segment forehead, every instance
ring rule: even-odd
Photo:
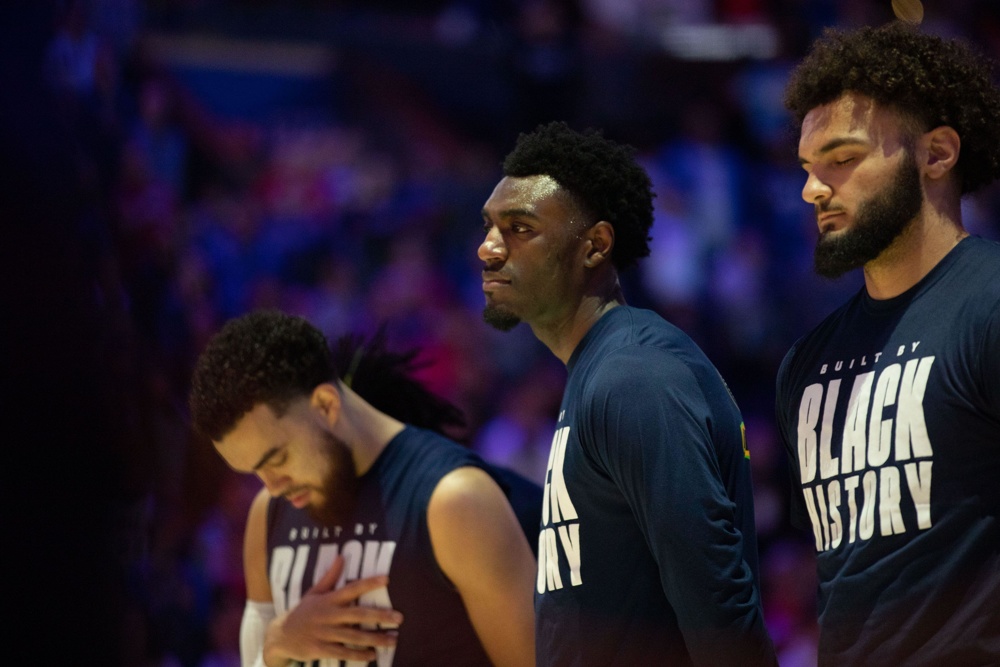
[[[816,107],[808,112],[803,120],[799,145],[800,153],[805,156],[811,151],[822,150],[830,141],[841,140],[848,140],[872,144],[880,144],[891,138],[895,139],[900,136],[902,129],[902,122],[898,114],[892,110],[878,104],[867,96],[849,92],[830,103]]]
[[[496,186],[483,208],[483,215],[487,217],[502,217],[512,215],[525,214],[541,218],[556,216],[565,216],[573,208],[573,201],[570,195],[555,179],[547,175],[536,175],[524,177],[504,177]]]
[[[287,443],[291,432],[297,420],[295,416],[297,405],[293,404],[283,416],[279,417],[269,405],[261,403],[256,405],[239,419],[233,429],[213,444],[225,461],[235,470],[242,472],[253,472],[264,456],[271,450]]]

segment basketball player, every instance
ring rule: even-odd
[[[275,312],[257,312],[230,321],[209,343],[195,366],[190,400],[193,423],[234,470],[258,475],[266,486],[251,505],[245,537],[245,571],[248,601],[243,623],[241,653],[245,665],[285,666],[289,661],[346,660],[391,665],[531,665],[533,640],[531,595],[535,561],[506,496],[476,454],[429,431],[409,426],[376,409],[338,379],[324,335],[305,320]]]
[[[757,553],[749,459],[740,412],[718,372],[690,338],[653,312],[626,306],[617,274],[648,254],[647,236],[652,220],[651,182],[628,148],[607,140],[597,132],[577,133],[562,123],[550,123],[520,137],[504,163],[504,175],[483,207],[485,239],[479,248],[488,322],[505,331],[523,320],[567,367],[568,379],[553,440],[545,486],[536,587],[536,661],[545,665],[775,665],[773,648],[764,626],[757,577]]]
[[[806,173],[802,198],[815,209],[819,237],[815,250],[815,271],[829,278],[862,268],[864,284],[855,296],[794,345],[785,358],[777,382],[779,423],[793,469],[793,520],[814,534],[819,582],[820,665],[1000,665],[1000,287],[1000,244],[970,236],[963,226],[960,197],[1000,177],[1000,94],[984,61],[965,46],[925,34],[912,26],[892,24],[847,32],[827,30],[792,75],[785,100],[800,125],[799,158]]]

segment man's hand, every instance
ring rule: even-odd
[[[356,601],[365,593],[386,586],[389,578],[384,575],[357,580],[339,589],[334,589],[344,567],[343,558],[338,556],[322,579],[309,589],[295,608],[274,619],[267,629],[263,652],[264,662],[269,667],[282,667],[292,660],[306,662],[326,658],[349,660],[371,661],[376,659],[375,647],[395,646],[396,631],[360,629],[359,624],[374,628],[380,625],[396,627],[403,621],[402,614],[394,610],[357,606]]]

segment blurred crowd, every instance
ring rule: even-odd
[[[566,120],[579,129],[592,125],[637,148],[657,191],[651,256],[624,277],[628,302],[657,310],[690,334],[718,366],[743,409],[752,456],[766,619],[784,666],[815,665],[813,540],[788,525],[786,467],[773,422],[774,372],[791,343],[861,285],[856,274],[831,283],[812,276],[815,221],[799,194],[804,181],[780,98],[787,72],[823,27],[882,23],[893,18],[889,0],[458,0],[417,3],[320,0],[67,0],[52,7],[40,73],[72,137],[71,168],[87,203],[81,225],[99,263],[96,286],[106,307],[122,314],[122,355],[136,388],[128,418],[136,437],[128,521],[128,663],[160,667],[226,667],[238,665],[238,630],[244,602],[240,545],[247,507],[260,482],[231,472],[188,428],[185,401],[193,358],[226,319],[255,308],[276,307],[309,318],[331,337],[387,327],[391,348],[420,348],[421,380],[464,410],[468,426],[454,437],[541,483],[566,371],[523,327],[502,335],[483,324],[477,248],[483,234],[479,210],[500,176],[500,162],[518,134],[545,120]],[[222,89],[211,68],[253,71],[253,59],[239,49],[262,43],[321,44],[330,61],[312,72],[315,94],[302,101],[239,113],[241,94],[251,107],[253,82]],[[994,0],[926,1],[925,30],[969,39],[995,58],[1000,54],[1000,22]],[[1000,189],[995,187],[964,203],[965,224],[973,233],[1000,239]],[[200,80],[174,46],[193,36],[202,39]],[[719,49],[693,53],[683,47],[713,39]],[[212,58],[210,44],[229,44],[222,65]]]

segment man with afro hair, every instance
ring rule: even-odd
[[[792,467],[793,522],[812,532],[818,556],[819,665],[1000,665],[1000,287],[1000,244],[971,236],[962,225],[961,197],[1000,177],[1000,91],[991,80],[990,65],[967,46],[920,32],[916,26],[895,23],[876,28],[825,32],[791,76],[785,102],[800,125],[799,158],[806,174],[802,198],[814,207],[819,236],[815,251],[815,271],[831,278],[860,267],[864,288],[793,346],[780,367],[777,383],[777,417]]]
[[[689,337],[655,313],[625,305],[618,274],[648,254],[648,233],[653,219],[651,183],[629,147],[608,140],[598,131],[577,132],[557,121],[522,135],[504,163],[504,175],[483,207],[485,239],[479,247],[487,322],[506,331],[522,320],[567,367],[568,378],[549,457],[544,494],[535,594],[537,663],[541,665],[774,665],[774,649],[764,627],[758,584],[758,566],[749,460],[740,412],[719,373]]]

